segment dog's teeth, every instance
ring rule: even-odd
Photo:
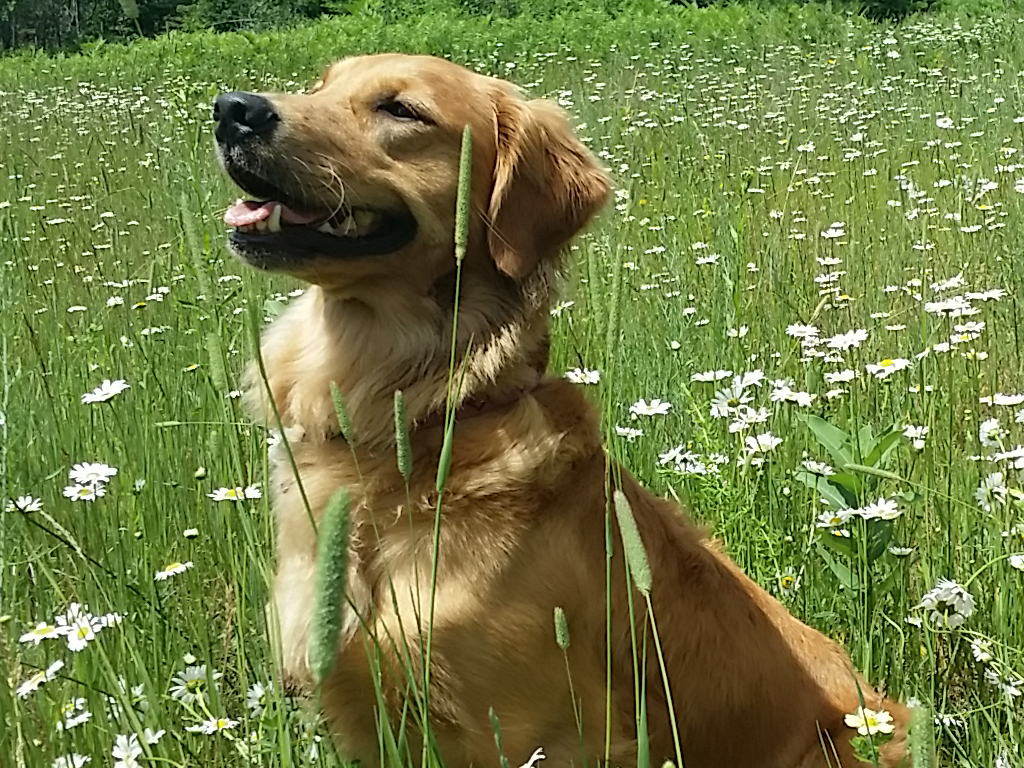
[[[365,234],[373,225],[376,219],[376,215],[372,212],[367,210],[357,210],[350,218],[354,220],[356,234]]]
[[[282,209],[281,205],[275,205],[270,216],[267,220],[267,231],[273,233],[280,232],[282,228],[281,223],[281,215]]]
[[[325,222],[318,226],[317,230],[324,233],[333,235],[335,233],[329,222]]]
[[[265,220],[260,220],[255,223],[255,227],[258,231],[263,232],[268,229],[268,222]]]
[[[349,213],[344,220],[343,220],[337,225],[336,229],[339,234],[348,235],[354,232],[357,228],[356,221],[354,218],[352,213]]]

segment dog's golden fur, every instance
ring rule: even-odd
[[[606,755],[606,727],[613,765],[634,766],[637,754],[633,635],[650,637],[650,624],[635,593],[632,628],[620,539],[612,523],[613,557],[607,561],[605,526],[611,488],[621,488],[631,504],[653,573],[652,599],[685,768],[818,768],[856,765],[843,715],[858,708],[858,685],[869,708],[886,709],[896,718],[897,734],[882,752],[881,764],[892,768],[904,757],[908,710],[876,693],[854,670],[840,646],[799,621],[743,573],[675,506],[646,492],[626,471],[612,467],[602,447],[596,414],[578,388],[561,379],[540,377],[547,360],[549,310],[561,251],[607,199],[610,183],[557,108],[546,102],[526,100],[508,84],[429,57],[387,55],[346,59],[332,66],[311,94],[269,96],[282,118],[261,162],[334,207],[343,186],[347,205],[408,208],[419,225],[414,241],[395,253],[349,260],[324,258],[279,266],[313,284],[264,334],[262,351],[269,387],[315,520],[336,488],[347,487],[353,503],[347,618],[333,671],[323,690],[322,705],[342,754],[367,766],[380,765],[375,684],[368,658],[376,654],[391,722],[400,721],[402,700],[410,694],[403,668],[419,676],[429,611],[435,513],[440,504],[441,522],[430,660],[429,718],[437,749],[450,768],[500,765],[489,712],[498,716],[505,755],[516,766],[542,746],[549,766],[593,765]],[[270,615],[288,681],[309,686],[308,646],[317,539],[289,459],[279,446],[273,460],[273,504],[277,518],[277,569]],[[453,312],[453,235],[460,135],[470,124],[474,148],[471,237],[460,283],[456,362],[466,372],[452,398],[455,406],[469,404],[456,419],[450,474],[441,498],[434,489],[444,430],[436,416],[446,405]],[[676,757],[666,691],[652,645],[643,676],[652,756],[655,765]],[[392,403],[395,390],[403,390],[411,435],[412,473],[407,487],[397,470]],[[413,124],[372,111],[381,93],[410,99],[430,121]],[[269,426],[277,424],[263,381],[252,375],[247,398],[254,415]],[[352,440],[340,438],[329,382],[337,383],[352,418]],[[572,639],[565,659],[555,640],[554,607],[564,609]]]

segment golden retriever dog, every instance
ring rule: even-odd
[[[335,666],[321,689],[322,708],[341,755],[370,768],[386,761],[380,724],[405,725],[405,744],[416,763],[428,732],[428,746],[450,768],[501,766],[491,712],[500,729],[501,752],[514,767],[543,747],[547,766],[637,765],[642,688],[652,764],[681,760],[685,768],[802,768],[857,765],[844,715],[865,707],[891,712],[896,730],[879,757],[890,768],[905,759],[909,710],[870,688],[837,644],[801,622],[743,573],[678,507],[647,492],[604,452],[596,413],[577,385],[547,375],[550,310],[566,247],[609,197],[609,177],[573,133],[563,111],[545,100],[529,100],[508,83],[426,56],[373,55],[333,63],[313,89],[301,94],[224,93],[214,107],[218,155],[226,171],[248,196],[225,212],[233,252],[255,268],[299,277],[311,287],[264,331],[261,350],[267,381],[253,368],[248,382],[247,403],[258,422],[283,429],[287,442],[272,449],[272,500],[277,522],[277,560],[269,618],[288,687],[312,690],[308,659],[319,520],[331,495],[343,486],[351,496],[351,532],[345,613]],[[621,490],[632,509],[652,574],[651,616],[641,593],[628,586],[624,549],[611,502]],[[453,248],[461,139],[465,125],[473,131],[469,249],[458,271]],[[407,483],[396,464],[394,392],[403,392],[412,467]],[[448,405],[454,418],[449,475],[441,493],[435,489]],[[570,634],[567,650],[556,643],[555,608],[563,610]],[[342,435],[332,398],[333,382],[352,422]]]

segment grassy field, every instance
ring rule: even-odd
[[[843,642],[867,677],[933,708],[942,766],[1020,766],[1024,556],[1024,393],[1019,297],[1024,286],[1024,49],[1013,18],[921,21],[890,30],[811,7],[768,14],[730,9],[645,18],[386,24],[358,18],[268,35],[178,36],[61,59],[32,54],[0,61],[0,488],[6,508],[0,526],[0,695],[0,766],[71,766],[77,753],[98,765],[266,765],[332,765],[337,761],[302,707],[267,688],[273,675],[262,611],[272,559],[271,517],[263,496],[267,435],[248,426],[235,392],[256,331],[300,286],[248,272],[226,253],[220,213],[237,196],[213,163],[209,100],[221,89],[302,89],[335,57],[380,49],[437,52],[560,101],[616,178],[615,202],[573,251],[576,265],[555,318],[554,372],[600,381],[585,386],[602,406],[609,450],[659,492],[677,497],[718,535],[749,574],[787,601],[794,613]],[[126,382],[85,399],[105,380]]]

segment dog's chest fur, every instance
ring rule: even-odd
[[[546,543],[538,550],[538,532],[544,528],[540,496],[566,480],[581,447],[598,473],[604,466],[596,441],[584,440],[567,425],[551,423],[548,410],[531,397],[511,407],[458,425],[448,484],[440,500],[434,490],[441,434],[413,435],[413,472],[408,488],[397,471],[394,451],[377,454],[354,451],[341,440],[307,440],[298,429],[287,430],[293,462],[282,444],[272,450],[272,500],[278,528],[277,565],[268,622],[278,630],[285,682],[303,691],[312,685],[308,659],[316,566],[316,535],[311,521],[318,521],[331,495],[341,486],[350,492],[353,528],[350,546],[346,613],[337,661],[323,693],[338,745],[346,756],[376,763],[377,740],[374,713],[381,696],[388,708],[399,705],[407,674],[422,676],[421,656],[431,622],[432,712],[448,754],[475,745],[488,760],[494,748],[487,712],[494,681],[506,678],[501,669],[521,669],[522,679],[508,685],[507,697],[524,705],[543,723],[547,707],[553,722],[572,711],[570,701],[535,702],[536,691],[565,676],[565,661],[553,640],[554,593],[543,601],[507,574],[524,570],[524,559],[561,546],[556,536],[539,536]],[[549,556],[543,561],[556,565],[554,573],[536,572],[537,590],[548,591],[585,581],[574,569]],[[509,746],[523,762],[538,745],[524,732],[521,746],[511,736]],[[441,510],[440,561],[432,583],[436,513]],[[562,381],[544,385],[558,393],[576,395]],[[466,728],[487,736],[467,740]],[[578,735],[565,748],[578,751]],[[456,730],[444,739],[446,721]],[[297,468],[308,508],[296,480]]]

